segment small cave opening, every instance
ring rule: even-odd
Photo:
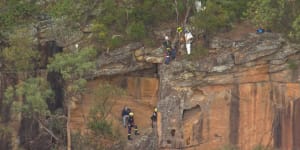
[[[56,72],[48,72],[47,76],[47,80],[50,84],[51,88],[54,92],[54,100],[49,100],[47,101],[49,109],[52,111],[54,111],[58,108],[62,108],[63,106],[64,93],[63,88],[64,84],[63,79],[60,73]],[[47,41],[39,46],[39,48],[41,55],[41,60],[40,65],[41,63],[40,69],[46,69],[47,65],[49,62],[49,58],[53,57],[56,53],[59,53],[63,51],[63,47],[59,46],[55,40],[50,40],[52,41]]]
[[[54,100],[48,100],[48,106],[51,111],[55,111],[58,108],[62,108],[63,106],[64,92],[63,87],[64,89],[64,84],[63,79],[61,74],[57,72],[48,72],[47,76],[47,80],[50,84],[51,88],[54,92]],[[53,57],[56,53],[59,53],[63,51],[63,47],[59,46],[55,40],[51,40],[53,41],[48,41],[41,45],[40,44],[41,60],[41,69],[46,69],[47,65],[49,62],[49,58]]]
[[[49,58],[54,56],[54,54],[59,53],[63,51],[63,47],[59,46],[56,41],[46,41],[48,42],[43,43],[45,44],[39,45],[39,48],[41,56],[40,64],[41,64],[40,68],[42,69],[46,69],[47,65],[49,62]]]

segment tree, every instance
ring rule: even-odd
[[[218,4],[214,1],[207,1],[205,10],[197,13],[195,15],[191,20],[191,24],[200,32],[202,32],[205,38],[205,48],[206,46],[207,48],[209,40],[208,42],[209,37],[221,28],[227,26],[229,22],[229,13],[219,4]]]
[[[34,20],[35,20],[35,16],[41,11],[38,7],[34,1],[22,0],[10,0],[6,1],[1,1],[0,4],[0,11],[1,9],[0,18],[0,23],[1,21],[0,28],[0,34],[1,32],[5,32],[10,29],[11,29],[17,25],[24,24],[26,24]]]
[[[65,81],[65,99],[66,97],[65,104],[65,108],[67,111],[67,150],[71,150],[71,133],[69,123],[70,125],[70,118],[71,112],[70,114],[71,109],[70,107],[72,97],[77,96],[83,92],[84,90],[85,85],[87,81],[84,77],[85,75],[96,67],[95,59],[96,55],[96,50],[89,48],[85,49],[82,49],[75,53],[62,53],[56,54],[49,64],[47,66],[48,71],[58,72],[62,74],[63,78]]]
[[[222,30],[231,28],[232,24],[237,21],[241,19],[243,13],[243,9],[244,9],[247,2],[246,0],[234,1],[236,0],[211,0],[207,1],[204,1],[203,7],[207,8],[199,12],[194,12],[194,16],[191,18],[191,22],[192,26],[196,28],[196,33],[202,33],[205,43],[205,47],[209,46],[208,45],[210,36]]]
[[[116,102],[119,97],[124,95],[125,91],[122,89],[114,85],[105,82],[98,85],[98,87],[94,90],[93,91],[93,99],[95,104],[94,105],[90,111],[90,113],[88,119],[88,128],[92,131],[93,135],[92,139],[94,139],[90,142],[99,143],[97,144],[103,147],[100,149],[107,149],[112,145],[107,145],[106,141],[111,139],[116,140],[120,143],[120,135],[119,130],[114,129],[112,124],[112,120],[109,120],[112,108]],[[98,139],[104,139],[104,144],[102,140]]]
[[[50,87],[50,86],[47,81],[46,81],[42,78],[30,78],[25,81],[18,84],[15,88],[10,86],[6,89],[5,94],[5,104],[7,105],[11,105],[12,103],[13,112],[20,113],[22,113],[22,117],[28,118],[32,119],[38,123],[39,127],[40,127],[49,134],[56,140],[59,141],[59,138],[49,129],[48,128],[45,122],[46,122],[47,118],[50,118],[51,114],[49,109],[48,108],[47,101],[52,100],[53,96],[53,92]]]
[[[20,71],[33,71],[36,64],[35,65],[35,60],[39,60],[39,53],[34,48],[33,36],[30,34],[30,30],[27,28],[17,28],[14,33],[10,34],[9,38],[9,42],[10,46],[5,48],[0,55],[4,60],[5,67],[7,71],[11,71],[15,72]]]
[[[299,15],[292,24],[292,30],[289,35],[289,37],[295,39],[293,40],[297,40],[300,41],[300,15]]]
[[[245,14],[247,17],[247,18],[251,20],[255,25],[260,26],[264,28],[270,28],[268,29],[275,27],[280,21],[284,15],[285,8],[286,4],[286,0],[251,0],[253,1],[249,1],[247,6],[248,8]]]
[[[47,101],[53,97],[53,93],[48,83],[42,78],[30,78],[25,81],[20,83],[16,86],[16,96],[23,97],[25,102],[20,105],[19,101],[14,101],[13,104],[16,111],[21,112],[23,113],[24,117],[32,118],[39,121],[42,119],[46,118],[47,115],[50,115],[50,112],[48,108]],[[6,100],[12,100],[13,98],[13,94],[12,94],[14,89],[12,87],[8,87],[6,91],[5,96]]]
[[[118,87],[110,84],[108,83],[102,83],[98,85],[97,89],[93,91],[94,98],[92,99],[96,102],[95,103],[94,107],[92,108],[90,112],[89,123],[88,122],[90,129],[96,134],[94,135],[107,136],[112,136],[113,132],[112,131],[111,125],[108,121],[107,118],[111,112],[112,108],[116,102],[116,98],[121,96],[125,94],[125,91]]]

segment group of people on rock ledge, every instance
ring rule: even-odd
[[[132,140],[131,133],[132,133],[132,129],[134,129],[134,133],[135,135],[139,135],[138,127],[134,120],[134,114],[132,110],[126,106],[124,106],[124,107],[121,114],[122,116],[123,127],[126,128],[127,126],[128,132],[128,140]],[[157,119],[157,108],[155,107],[153,112],[150,118],[151,120],[151,126],[153,129],[156,125]]]
[[[164,40],[164,42],[162,44],[165,51],[165,64],[169,64],[171,60],[175,59],[177,54],[178,44],[181,46],[185,41],[185,46],[187,54],[188,55],[192,54],[191,53],[191,45],[193,41],[193,36],[191,32],[187,29],[182,30],[184,29],[182,27],[178,27],[176,31],[177,31],[179,41],[176,41],[175,45],[172,46],[172,44],[169,38],[169,36],[165,35]],[[182,35],[182,33],[184,30],[184,35]]]

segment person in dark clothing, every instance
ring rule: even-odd
[[[133,112],[131,112],[129,113],[128,124],[128,140],[132,140],[131,135],[132,128],[134,128],[135,135],[139,135],[138,128],[134,121],[134,117],[133,114],[134,116]]]
[[[154,111],[151,117],[152,124],[151,122],[151,124],[153,129],[155,125],[156,127],[157,119],[157,108],[154,108]]]
[[[170,53],[171,57],[172,60],[176,58],[176,54],[177,52],[176,48],[172,48]]]
[[[123,111],[122,109],[122,113],[121,116],[122,114],[122,119],[124,128],[126,128],[127,121],[129,116],[130,110],[127,106],[124,106]]]
[[[165,64],[169,64],[171,60],[170,55],[171,54],[167,51],[166,50],[165,57]]]
[[[168,36],[165,36],[165,41],[162,43],[165,49],[166,48],[167,50],[167,48],[171,48],[171,41],[170,41]]]

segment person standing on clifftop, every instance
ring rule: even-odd
[[[171,48],[171,42],[168,36],[165,36],[165,41],[164,39],[163,45],[165,49],[170,48]]]
[[[185,30],[185,36],[184,34],[185,38],[186,46],[187,54],[190,55],[191,51],[191,45],[193,37],[192,33],[189,31]]]

